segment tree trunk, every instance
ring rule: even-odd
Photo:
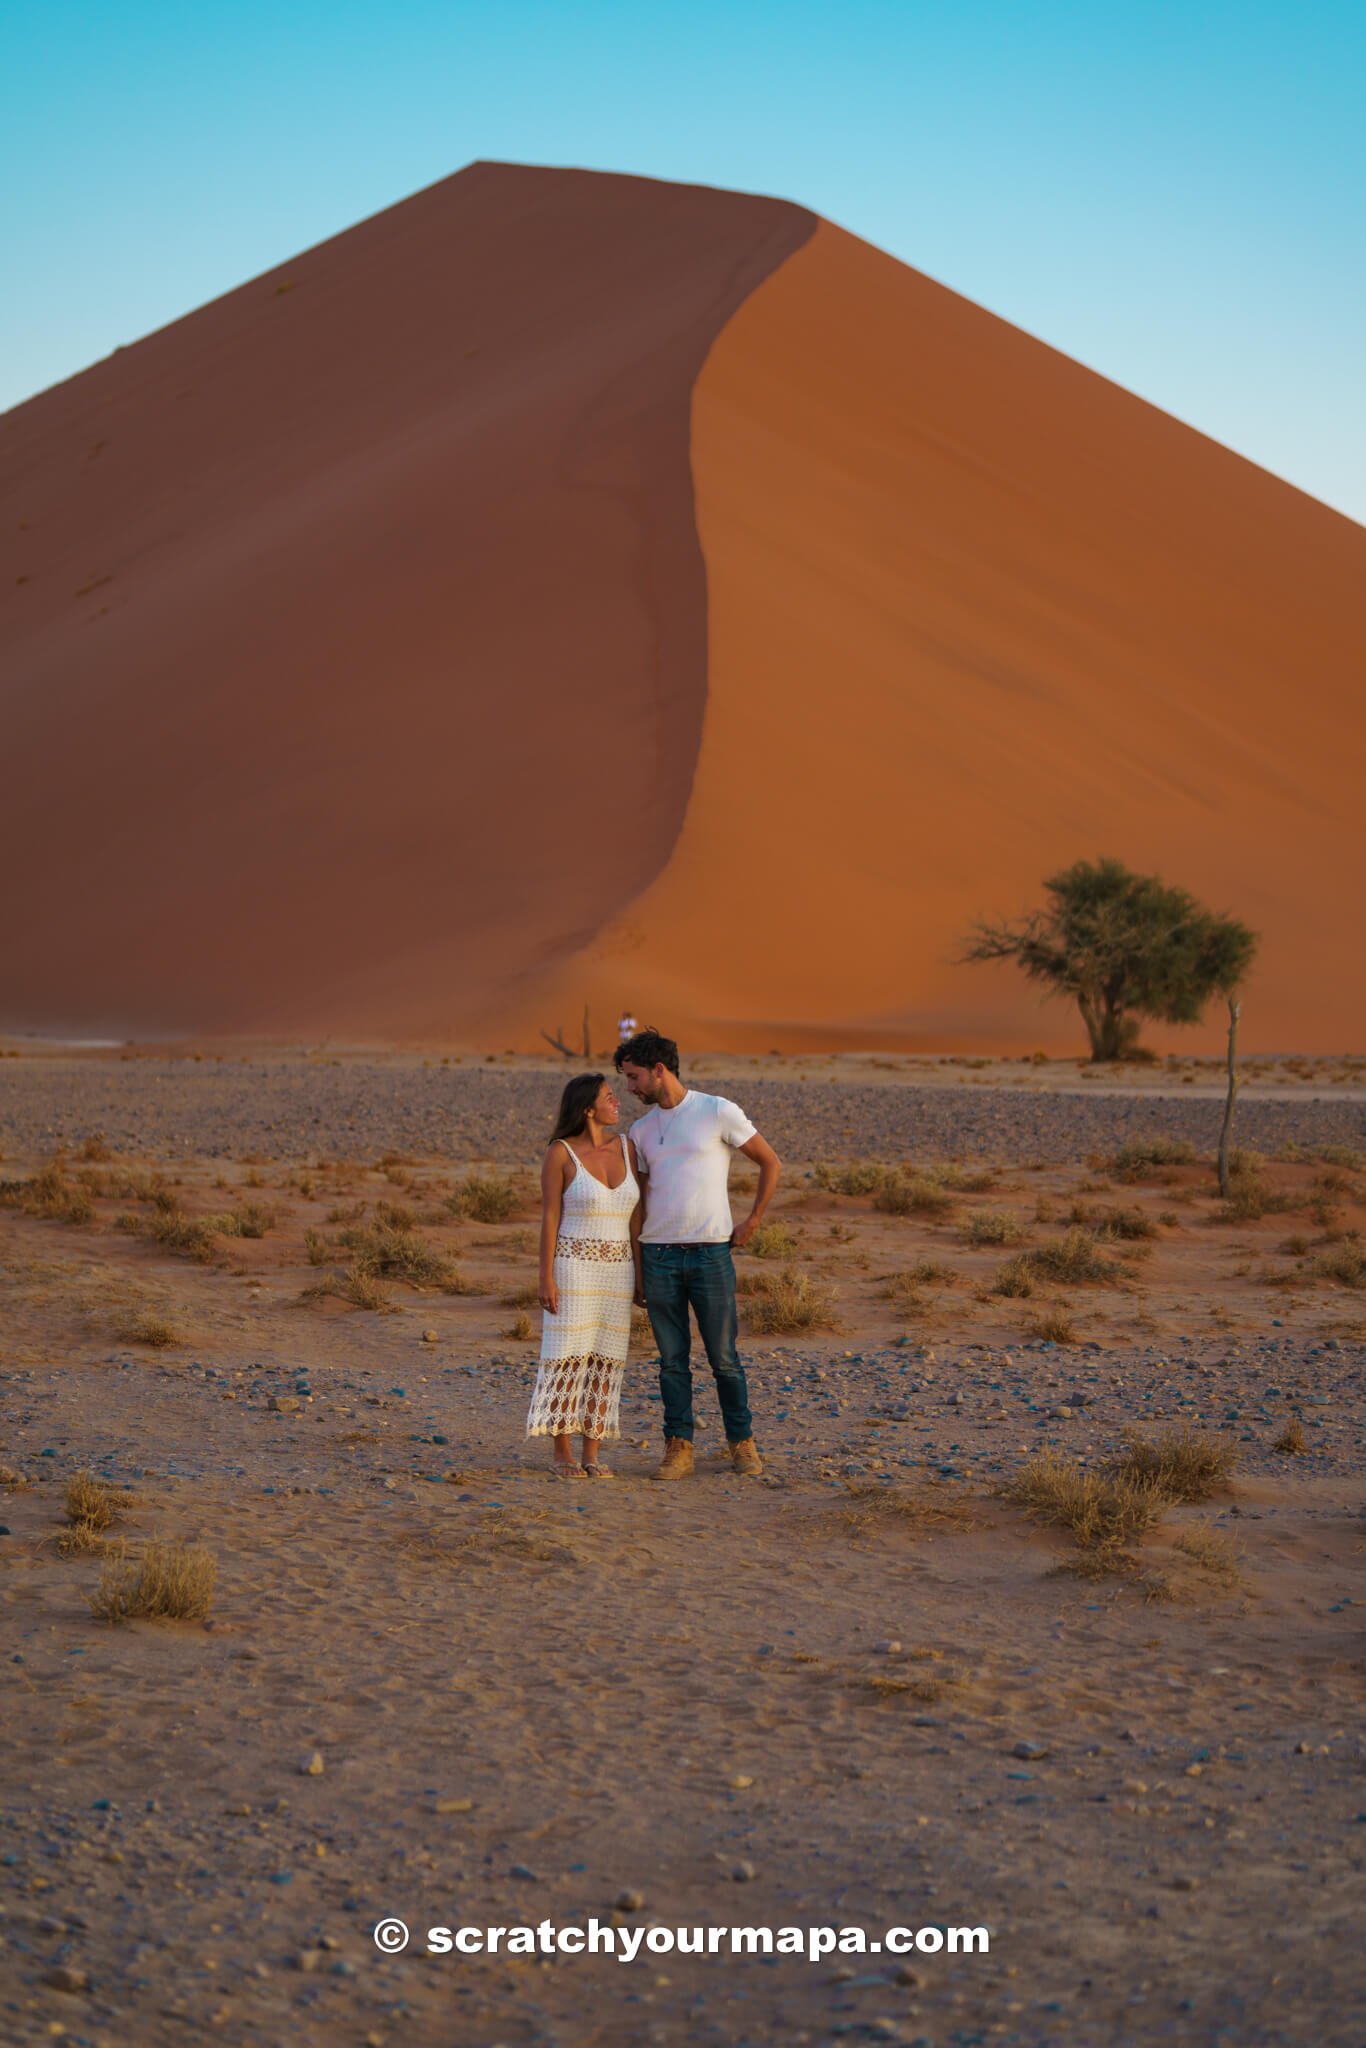
[[[1236,1037],[1241,1008],[1240,1002],[1230,996],[1228,1000],[1229,1019],[1227,1063],[1228,1083],[1224,1115],[1218,1150],[1218,1172],[1220,1195],[1227,1200],[1230,1194],[1230,1179],[1228,1161],[1235,1105],[1240,1083],[1236,1070]]]
[[[1105,1058],[1099,1019],[1095,1002],[1089,995],[1077,994],[1078,1007],[1087,1031],[1092,1062],[1099,1062]]]

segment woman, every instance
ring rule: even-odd
[[[597,1455],[602,1438],[619,1436],[619,1398],[628,1349],[632,1299],[643,1299],[639,1237],[643,1211],[634,1148],[628,1138],[614,1134],[621,1110],[615,1092],[602,1074],[577,1075],[564,1088],[558,1119],[543,1163],[539,1298],[544,1313],[540,1362],[525,1433],[553,1437],[553,1469],[559,1477],[610,1477]],[[582,1464],[575,1463],[571,1437],[582,1435]]]

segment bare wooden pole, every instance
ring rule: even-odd
[[[1236,1098],[1240,1087],[1240,1081],[1236,1069],[1236,1037],[1241,1005],[1237,999],[1228,997],[1229,1018],[1227,1063],[1228,1083],[1224,1115],[1218,1151],[1218,1171],[1220,1194],[1227,1200],[1230,1193],[1229,1153]]]

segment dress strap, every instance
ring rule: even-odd
[[[564,1147],[570,1158],[576,1172],[579,1167],[580,1163],[572,1148],[565,1139],[561,1138],[559,1141]]]

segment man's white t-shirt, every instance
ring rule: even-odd
[[[642,1173],[647,1176],[646,1213],[641,1235],[642,1243],[727,1243],[734,1228],[727,1191],[731,1152],[758,1134],[744,1112],[730,1100],[689,1090],[671,1111],[657,1104],[631,1126],[628,1134],[635,1146]]]

